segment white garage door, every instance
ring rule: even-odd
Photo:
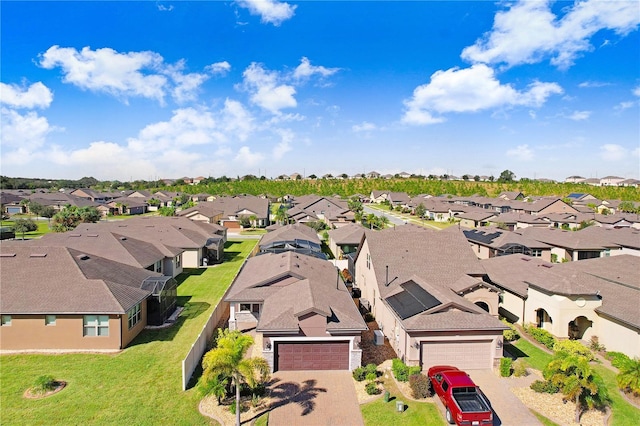
[[[432,366],[437,365],[448,365],[455,366],[462,370],[469,369],[489,369],[493,367],[492,358],[492,340],[481,340],[479,341],[451,342],[422,342],[422,367],[424,371]]]

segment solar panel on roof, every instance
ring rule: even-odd
[[[409,282],[401,285],[403,291],[385,299],[402,320],[426,311],[442,303],[420,286],[414,282]]]

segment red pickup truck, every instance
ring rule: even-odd
[[[438,396],[444,405],[446,410],[446,419],[449,424],[476,426],[485,425],[493,425],[493,413],[490,405],[484,395],[471,379],[468,374],[452,366],[433,366],[428,371],[428,376],[434,391]]]

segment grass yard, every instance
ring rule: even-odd
[[[388,402],[384,402],[383,398],[376,399],[375,401],[362,405],[361,410],[365,425],[371,426],[400,424],[404,426],[417,425],[444,425],[446,424],[437,408],[435,404],[431,403],[411,401],[405,401],[405,411],[401,413],[396,411],[396,400],[392,395],[392,399]]]
[[[52,232],[49,228],[49,224],[48,220],[34,220],[38,226],[37,231],[27,232],[24,233],[24,238],[27,239],[39,238],[48,233]],[[14,227],[14,220],[2,220],[0,226],[7,227]],[[22,233],[16,233],[16,239],[22,239],[23,236]],[[33,217],[29,217],[23,214],[22,218],[33,219]]]
[[[640,409],[636,408],[630,404],[621,396],[616,384],[616,373],[601,365],[594,365],[594,369],[600,374],[604,381],[609,393],[612,403],[611,407],[612,411],[612,417],[610,423],[613,426],[633,426],[637,425],[640,418]],[[522,353],[513,355],[527,359],[528,364],[534,369],[543,370],[546,365],[551,361],[552,356],[523,338],[512,344]]]
[[[118,354],[7,355],[0,357],[1,390],[0,395],[0,422],[4,425],[41,424],[131,424],[142,425],[168,424],[185,425],[212,424],[210,420],[200,415],[197,408],[200,397],[195,389],[181,391],[181,362],[212,311],[230,284],[245,258],[256,244],[256,240],[228,241],[225,250],[225,262],[212,268],[187,271],[178,278],[178,304],[186,307],[174,326],[164,330],[147,330],[140,334],[128,348]],[[45,374],[51,374],[57,379],[67,381],[67,387],[57,394],[41,400],[31,400],[23,398],[24,391],[31,386],[37,377]]]

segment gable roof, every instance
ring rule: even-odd
[[[0,249],[0,263],[3,273],[2,286],[0,286],[0,312],[8,314],[123,314],[133,306],[148,297],[151,293],[140,288],[143,278],[159,274],[93,256],[87,256],[76,250],[63,247],[51,247],[4,243]]]
[[[350,224],[334,229],[328,231],[329,238],[337,244],[349,244],[356,245],[360,243],[364,234],[364,229],[361,225],[355,224]]]
[[[257,329],[263,331],[298,332],[300,317],[311,312],[327,317],[327,331],[359,331],[367,328],[351,297],[350,293],[339,278],[337,269],[329,262],[293,252],[285,252],[277,254],[270,253],[249,259],[234,281],[225,300],[231,302],[245,302],[264,303]]]

